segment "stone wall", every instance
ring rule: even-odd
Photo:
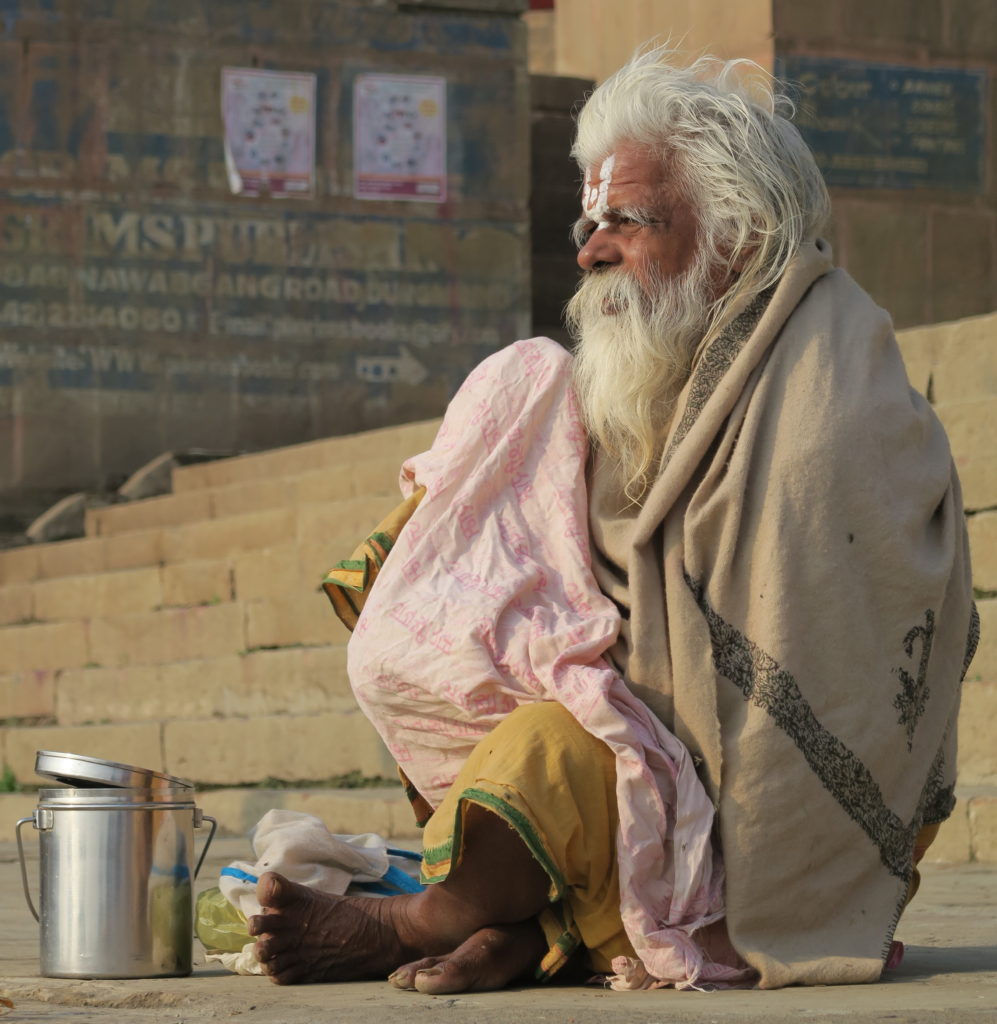
[[[556,0],[553,10],[532,12],[531,71],[604,79],[628,59],[635,48],[653,38],[670,40],[691,56],[705,51],[723,57],[747,57],[810,88],[798,93],[799,125],[816,151],[827,141],[824,129],[838,120],[837,154],[820,153],[820,163],[828,169],[835,154],[845,169],[894,163],[899,171],[885,175],[871,188],[869,175],[841,173],[837,167],[828,175],[835,212],[829,233],[837,259],[893,316],[898,327],[945,321],[988,312],[997,306],[997,171],[994,158],[995,110],[997,106],[997,4],[990,0],[759,0],[736,4],[697,0]],[[885,122],[875,116],[865,94],[845,95],[865,67],[872,93],[904,88],[903,70],[912,70],[910,88],[940,88],[941,94],[920,96],[919,106],[903,102]],[[962,151],[960,157],[947,161],[944,147]]]
[[[769,68],[772,62],[772,0],[632,0],[554,0],[552,25],[549,11],[533,11],[530,27],[539,37],[531,48],[531,71],[603,80],[630,58],[636,48],[650,41],[669,42],[690,54],[709,52],[726,58],[747,57]],[[539,63],[544,58],[553,61],[546,67]]]
[[[920,137],[938,131],[937,145],[962,146],[962,158],[950,164],[948,184],[935,175],[895,174],[892,187],[832,187],[834,218],[831,233],[837,260],[890,312],[899,326],[933,323],[987,312],[997,307],[997,174],[993,160],[997,82],[997,5],[991,0],[855,0],[772,0],[777,63],[807,59],[861,62],[890,68],[983,73],[977,117],[966,110],[952,133],[952,110],[973,82],[957,78],[954,91],[940,80],[941,95],[925,96],[926,109],[887,126],[868,116],[869,98],[861,96],[852,104],[841,97],[824,108],[852,118],[850,136],[872,135],[856,145],[866,154],[918,159],[932,140]],[[848,80],[824,71],[819,89],[848,88]],[[931,81],[911,77],[910,88],[931,88]],[[805,92],[800,106],[821,103]],[[936,110],[936,124],[926,115]]]
[[[5,512],[26,495],[107,486],[165,449],[250,450],[436,415],[473,364],[528,330],[528,89],[522,0],[298,0],[283,4],[229,0],[136,3],[132,0],[9,0],[0,13],[0,488]],[[223,151],[219,77],[224,66],[308,72],[316,75],[316,176],[313,199],[250,197],[230,193]],[[439,75],[445,78],[448,182],[445,203],[354,199],[352,86],[359,73]]]
[[[993,443],[997,430],[997,313],[902,331],[897,335],[912,385],[928,397],[946,429],[962,486],[971,549],[974,589],[981,622],[980,646],[964,680],[959,723],[959,800],[952,818],[945,823],[928,859],[947,861],[997,861],[997,745],[994,741],[994,723],[997,719],[997,455]]]
[[[531,245],[532,332],[566,343],[569,339],[562,320],[563,307],[571,295],[578,277],[575,248],[569,238],[570,228],[579,214],[579,171],[570,154],[575,129],[574,114],[594,84],[591,80],[547,75],[531,75],[531,191],[530,197]]]

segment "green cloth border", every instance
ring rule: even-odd
[[[461,803],[468,801],[482,806],[503,818],[517,833],[550,879],[556,893],[555,900],[562,900],[567,887],[563,877],[549,856],[538,834],[528,819],[518,810],[500,798],[485,790],[474,787],[468,787],[462,791],[458,799],[458,810],[451,839],[435,847],[423,849],[423,861],[431,865],[436,865],[452,858],[454,848],[459,849],[462,829]],[[425,885],[443,881],[447,875],[428,878],[421,872],[421,880]]]
[[[389,533],[383,532],[375,532],[368,537],[367,542],[378,568],[382,567],[384,561],[390,553],[394,545],[395,539]],[[376,547],[370,542],[374,542],[384,550],[384,558],[382,559]]]
[[[328,572],[322,581],[323,585],[334,585],[345,591],[351,590],[358,593],[363,593],[367,588],[369,572],[369,559],[366,555],[363,559],[354,559],[338,561]],[[337,569],[355,572],[363,571],[363,583],[358,587],[344,583],[332,577]]]

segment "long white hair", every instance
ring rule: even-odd
[[[638,143],[668,166],[671,186],[691,205],[697,220],[697,272],[729,283],[718,296],[707,297],[694,346],[713,337],[725,325],[729,313],[778,281],[803,243],[819,234],[831,211],[827,190],[812,154],[790,119],[794,112],[792,101],[774,92],[770,75],[749,60],[725,61],[705,55],[684,68],[677,64],[678,53],[666,44],[641,52],[594,91],[579,114],[572,153],[582,170],[598,165],[622,143]],[[669,395],[639,395],[642,382],[636,381],[609,415],[613,424],[589,422],[595,437],[621,457],[629,494],[641,491],[660,444],[661,417],[648,418],[648,407],[669,403]],[[599,420],[607,410],[593,411],[593,403],[607,407],[609,401],[579,392],[590,421]],[[647,364],[647,388],[659,387],[668,374]],[[674,345],[662,340],[662,351],[655,361],[674,358]],[[569,326],[584,333],[584,325],[569,307]],[[591,366],[587,383],[599,391]],[[691,350],[679,362],[692,360]],[[630,375],[641,371],[631,364]]]

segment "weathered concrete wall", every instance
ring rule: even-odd
[[[817,87],[824,94],[804,96],[801,125],[815,149],[820,149],[820,131],[834,115],[852,118],[850,132],[855,151],[838,155],[853,160],[853,179],[861,180],[863,169],[883,159],[893,184],[878,188],[835,185],[834,152],[824,153],[823,163],[832,185],[834,220],[831,234],[837,259],[893,316],[899,327],[983,314],[997,307],[997,173],[993,156],[997,94],[997,2],[985,0],[773,0],[776,59],[788,62],[791,75],[800,58],[856,61],[883,67],[900,89],[937,88],[919,97],[919,107],[903,102],[893,123],[883,124],[871,111],[882,99],[873,80],[871,93],[849,99],[840,92],[856,85],[856,80],[824,70]],[[931,80],[912,74],[904,81],[903,69],[968,72],[983,76],[978,101],[971,96],[973,76]],[[946,147],[954,151],[942,174],[942,163],[932,163]],[[809,123],[808,105],[817,116],[817,124]]]
[[[549,336],[565,344],[569,338],[562,321],[563,307],[573,292],[579,274],[574,247],[569,238],[570,227],[579,215],[579,176],[577,167],[570,154],[575,128],[573,115],[594,85],[592,80],[531,74],[531,193],[530,197],[532,314],[534,334]]]
[[[628,60],[638,46],[652,40],[667,41],[691,54],[707,52],[726,58],[747,57],[768,68],[772,62],[772,0],[633,0],[555,0],[553,63],[546,73],[584,77],[602,81]],[[537,26],[543,30],[548,27],[538,18]],[[541,71],[540,66],[532,66],[531,71]]]
[[[830,181],[835,213],[829,234],[838,260],[904,327],[985,313],[997,306],[997,169],[994,158],[997,98],[997,4],[992,0],[762,0],[736,4],[698,0],[558,0],[552,11],[535,11],[531,19],[531,72],[604,78],[627,60],[635,48],[652,37],[669,38],[691,56],[704,51],[724,57],[746,57],[813,88],[801,95],[798,121]],[[847,93],[856,86],[855,69],[828,66],[828,62],[854,62],[869,68],[866,93]],[[894,105],[894,116],[880,116],[894,87],[899,94],[905,88],[927,90]],[[827,150],[829,127],[839,132]],[[875,168],[887,168],[873,188]]]
[[[436,415],[470,367],[488,353],[528,332],[528,92],[522,0],[439,0],[433,3],[306,0],[277,4],[254,0],[10,0],[2,5],[0,41],[0,501],[10,503],[26,494],[102,486],[167,448],[254,449]],[[317,79],[316,190],[311,200],[233,197],[224,172],[219,78],[223,65],[316,73]],[[353,199],[352,83],[363,72],[430,74],[446,77],[448,198],[444,204]]]

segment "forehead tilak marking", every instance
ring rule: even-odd
[[[586,215],[596,224],[596,230],[600,230],[608,226],[606,219],[606,214],[608,207],[608,190],[612,182],[612,173],[615,162],[615,152],[604,159],[599,170],[599,183],[598,187],[592,184],[591,169],[586,170],[585,180],[583,190],[584,203]]]

